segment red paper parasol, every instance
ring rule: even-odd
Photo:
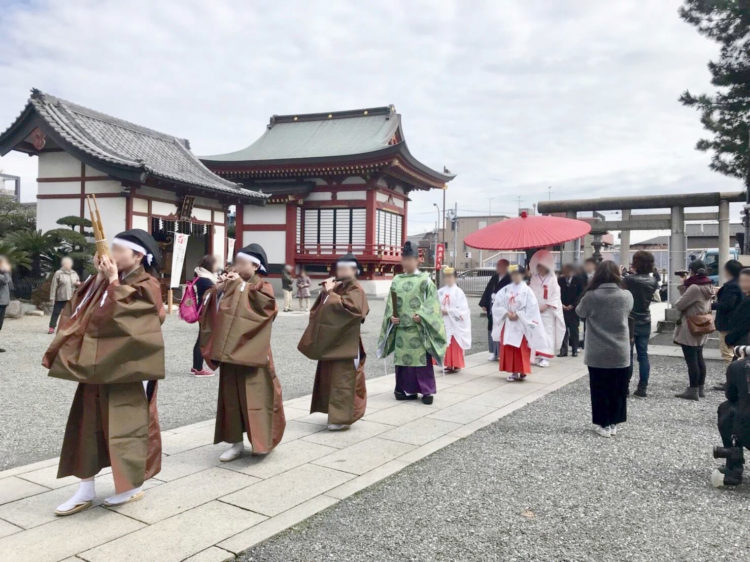
[[[590,224],[584,221],[562,217],[538,215],[530,216],[523,212],[520,217],[500,221],[468,235],[464,240],[465,244],[473,248],[487,250],[520,250],[552,246],[580,238],[589,233],[591,229]]]

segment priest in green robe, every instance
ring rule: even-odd
[[[386,309],[378,344],[378,357],[385,357],[393,352],[396,372],[395,396],[397,400],[416,400],[421,393],[423,404],[432,404],[436,388],[432,359],[441,364],[446,348],[446,335],[436,288],[428,273],[418,271],[418,254],[411,242],[407,241],[402,249],[402,261],[403,273],[394,277],[386,303]]]

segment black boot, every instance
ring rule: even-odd
[[[434,399],[432,395],[424,395],[423,394],[422,399],[423,404],[429,405],[433,404],[433,401]]]
[[[396,400],[402,401],[405,400],[417,400],[418,398],[418,394],[410,395],[400,391],[395,391],[394,393]]]
[[[643,398],[647,397],[647,387],[648,386],[639,384],[636,391],[634,392],[634,396],[640,397]]]
[[[704,385],[699,385],[698,390],[698,394],[700,398],[705,398],[705,392]]]
[[[683,393],[675,394],[675,398],[676,397],[688,400],[698,401],[699,399],[698,387],[688,387]]]

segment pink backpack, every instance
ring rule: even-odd
[[[199,320],[202,304],[197,303],[197,296],[194,286],[199,278],[197,276],[187,284],[179,306],[179,317],[188,323],[194,323]]]

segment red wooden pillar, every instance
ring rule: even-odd
[[[243,235],[244,223],[244,204],[241,202],[237,202],[235,205],[235,252],[244,246],[244,239]],[[232,258],[235,256],[228,256],[228,258]]]
[[[286,264],[293,265],[295,261],[296,251],[297,225],[297,212],[298,206],[296,201],[292,200],[287,202],[286,207],[286,218],[285,241],[285,260]]]

